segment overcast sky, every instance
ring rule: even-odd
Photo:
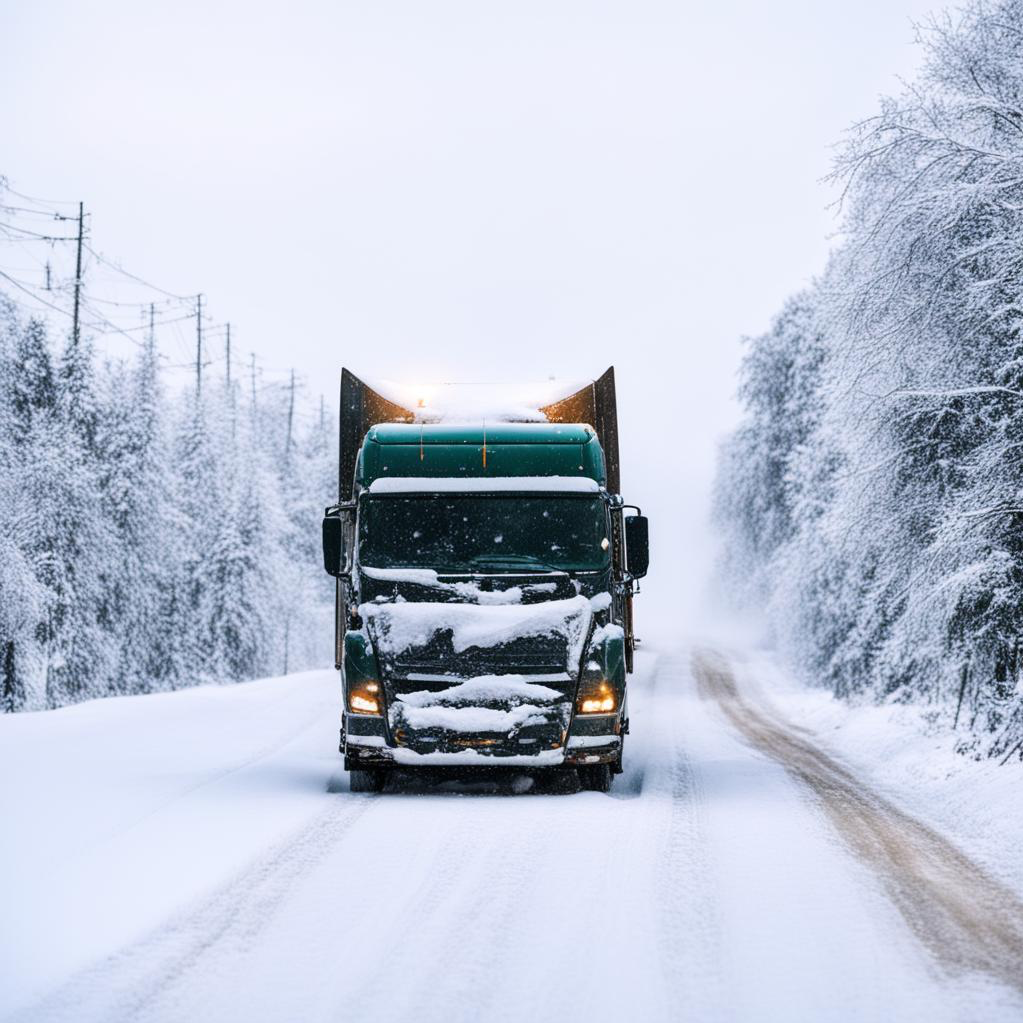
[[[0,2],[0,170],[20,192],[87,203],[94,246],[174,293],[205,292],[213,318],[232,321],[238,350],[256,352],[268,375],[296,367],[310,394],[335,397],[341,363],[371,376],[411,380],[494,380],[593,376],[616,364],[623,420],[623,489],[656,519],[647,613],[697,614],[710,550],[705,524],[715,446],[735,420],[734,391],[741,335],[763,330],[784,299],[822,268],[836,224],[828,208],[829,147],[917,65],[911,23],[934,7],[919,0],[720,2],[564,0],[238,3]],[[171,359],[188,359],[192,336],[186,323],[162,331],[161,342]],[[115,285],[92,266],[93,295]],[[667,585],[678,587],[680,602],[665,599]]]

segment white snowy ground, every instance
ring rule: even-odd
[[[611,794],[542,795],[394,786],[382,795],[351,795],[336,752],[338,704],[336,673],[316,672],[230,687],[95,702],[65,710],[0,718],[0,1018],[13,1020],[124,1021],[532,1020],[986,1021],[1022,1018],[1023,997],[979,972],[947,973],[906,922],[871,866],[853,852],[807,786],[742,739],[714,699],[697,691],[687,649],[643,654],[632,687],[627,769]],[[1019,801],[1011,823],[955,802],[982,802],[988,789],[1008,808],[1007,785],[951,766],[915,771],[873,762],[908,729],[882,722],[835,731],[838,710],[775,679],[763,659],[745,659],[735,670],[742,687],[769,686],[780,712],[825,735],[799,730],[800,740],[848,750],[851,768],[904,808],[936,825],[1018,892],[1021,884]]]
[[[1023,772],[1017,762],[1003,767],[995,760],[976,760],[956,753],[946,722],[931,722],[922,708],[895,704],[879,706],[871,703],[851,707],[822,690],[806,688],[793,680],[769,653],[747,649],[728,651],[745,690],[753,693],[793,722],[813,730],[821,746],[838,754],[877,792],[897,802],[915,816],[945,834],[986,871],[1023,895]]]

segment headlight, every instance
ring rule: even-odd
[[[349,693],[348,703],[350,712],[361,714],[381,714],[378,682],[371,681],[360,684]]]
[[[614,712],[616,708],[616,698],[613,690],[606,680],[586,682],[581,686],[577,702],[577,711],[581,714],[605,714]]]

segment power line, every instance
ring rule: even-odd
[[[80,307],[96,319],[88,324],[96,336],[106,336],[112,334],[120,334],[136,345],[142,345],[140,341],[130,335],[130,331],[145,329],[145,326],[133,327],[122,327],[115,324],[91,306],[91,299],[80,298]],[[0,269],[0,275],[35,301],[74,320],[74,313],[45,299],[28,285]],[[189,315],[165,320],[154,321],[156,326],[179,322],[183,320],[191,320],[193,316]],[[101,331],[94,330],[97,324],[109,328]]]
[[[73,206],[75,202],[70,200],[44,199],[25,194],[18,191],[11,187],[8,180],[4,177],[0,175],[0,189],[11,194],[27,202],[33,202],[42,205],[62,205]]]
[[[0,222],[0,229],[8,231],[12,231],[29,236],[34,239],[49,242],[76,241],[77,236],[51,236],[38,233],[29,229],[6,223]]]
[[[113,306],[128,308],[136,308],[144,311],[155,303],[145,302],[129,302],[100,298],[96,296],[92,296],[91,301]],[[170,306],[172,301],[177,301],[168,299],[155,304],[163,306]],[[192,318],[190,313],[187,318]]]
[[[52,219],[61,219],[60,215],[50,210],[15,206],[0,202],[0,210],[7,212],[24,213],[32,215],[43,216]]]
[[[97,310],[93,309],[90,304],[90,300],[82,299],[82,307],[95,317],[97,322],[110,329],[103,331],[92,331],[97,336],[104,336],[115,333],[123,336],[138,346],[144,343],[131,336],[132,331],[145,331],[149,329],[149,324],[142,324],[132,327],[123,327],[113,323]],[[168,320],[155,320],[154,326],[158,327],[184,320],[190,320],[194,317],[189,315]],[[89,326],[94,328],[96,326],[90,322]]]
[[[107,258],[86,243],[85,248],[99,261],[127,277],[168,297],[183,302],[193,301],[189,297],[176,294],[151,283],[132,273]]]
[[[231,374],[231,325],[208,322],[203,294],[193,298],[171,292],[128,270],[93,247],[88,240],[85,205],[80,201],[74,214],[69,208],[76,205],[64,200],[46,200],[16,191],[0,175],[0,212],[11,215],[7,221],[0,222],[0,242],[17,245],[36,266],[23,271],[43,278],[38,284],[30,284],[1,269],[2,278],[38,305],[70,317],[72,321],[72,342],[78,344],[83,327],[96,337],[118,334],[137,345],[145,344],[132,334],[148,330],[150,341],[154,340],[156,328],[167,326],[176,343],[185,346],[179,325],[194,317],[196,322],[196,352],[194,361],[170,365],[195,366],[197,390],[201,388],[203,368],[225,360],[229,379]],[[85,294],[84,281],[93,261],[121,276],[163,296],[159,302],[132,302]],[[62,280],[49,260],[40,260],[28,247],[30,242],[76,243],[74,277]],[[77,229],[74,235],[49,235],[12,221],[17,214],[74,222]],[[125,327],[110,320],[95,304],[118,309],[138,309],[141,318],[148,311],[148,323]],[[203,340],[226,335],[225,356],[210,359],[203,351]],[[169,313],[173,306],[193,302],[196,310],[182,315],[157,318],[156,308],[159,304]],[[39,292],[68,294],[73,298],[70,311]],[[7,195],[16,197],[28,205],[9,204],[2,201]],[[23,302],[17,304],[31,312],[32,308]]]
[[[38,296],[26,286],[0,269],[0,275],[9,281],[23,292],[27,294],[35,300],[65,315],[70,315],[68,311]]]

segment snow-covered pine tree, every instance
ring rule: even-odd
[[[210,580],[209,557],[219,517],[223,512],[223,474],[218,458],[208,394],[188,392],[177,402],[174,448],[174,476],[172,498],[172,513],[178,533],[181,556],[171,581],[171,601],[165,626],[176,642],[172,672],[177,684],[186,686],[216,680],[216,672],[211,670],[208,615]]]
[[[117,571],[109,572],[105,581],[103,619],[117,642],[118,654],[110,685],[117,692],[144,692],[165,687],[172,660],[163,628],[163,600],[178,553],[166,502],[171,478],[162,419],[163,409],[155,343],[151,337],[145,342],[132,369],[118,362],[108,367],[103,379],[103,398],[97,433],[103,508],[113,532],[111,552],[116,552]]]
[[[117,654],[106,597],[107,588],[119,570],[114,532],[103,511],[101,474],[97,441],[98,410],[92,345],[88,338],[68,336],[59,366],[57,413],[48,424],[48,436],[41,439],[36,509],[49,555],[45,565],[45,582],[54,595],[45,627],[47,705],[54,706],[106,693]]]
[[[329,597],[318,564],[317,533],[323,495],[331,492],[335,452],[331,425],[321,414],[318,434],[304,432],[298,394],[290,411],[279,387],[260,391],[248,410],[238,408],[238,389],[184,390],[168,400],[162,391],[155,343],[144,344],[134,365],[115,363],[98,368],[89,338],[70,338],[56,362],[42,321],[19,322],[12,305],[0,299],[0,705],[5,711],[52,706],[97,696],[250,678],[329,662]],[[287,418],[293,423],[292,443],[286,443]]]
[[[221,418],[229,427],[221,433],[223,474],[220,483],[220,511],[210,531],[206,562],[207,578],[205,605],[211,668],[222,679],[240,680],[281,671],[273,656],[280,646],[286,596],[285,524],[281,510],[277,478],[259,447],[251,418],[234,417],[234,395],[220,397]]]
[[[4,712],[18,711],[30,703],[33,680],[39,665],[38,629],[45,616],[48,594],[38,577],[37,560],[40,553],[32,528],[32,517],[22,482],[24,468],[33,458],[34,434],[53,411],[56,398],[51,362],[41,325],[34,322],[23,328],[12,305],[0,295],[0,707]]]

